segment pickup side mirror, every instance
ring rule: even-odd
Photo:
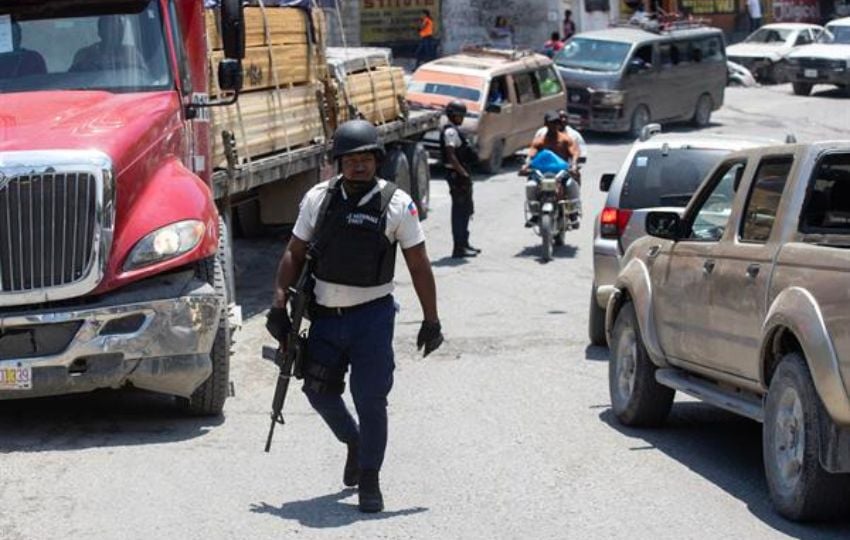
[[[502,107],[500,104],[494,103],[489,103],[491,104],[487,104],[485,108],[485,112],[498,114],[502,112]]]
[[[682,230],[683,223],[681,218],[678,213],[674,212],[654,211],[656,212],[649,212],[646,217],[645,226],[646,232],[651,236],[665,239],[678,240],[683,237]]]
[[[600,191],[604,192],[608,192],[614,180],[616,175],[612,173],[606,173],[601,176],[599,187]]]
[[[223,45],[226,58],[234,60],[242,60],[245,56],[245,34],[244,13],[242,0],[222,0],[220,4],[221,26],[221,32]]]

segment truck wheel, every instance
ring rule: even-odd
[[[811,93],[813,86],[811,83],[795,82],[792,83],[793,93],[796,95],[803,96],[807,96]]]
[[[821,467],[819,457],[819,424],[827,413],[819,398],[803,357],[797,353],[789,353],[781,361],[772,379],[766,401],[763,431],[763,457],[766,475],[772,501],[779,513],[788,519],[797,520],[808,520],[835,516],[847,509],[846,494],[850,483],[847,475],[830,474]]]
[[[219,248],[216,256],[199,261],[196,266],[196,274],[198,278],[211,284],[224,299],[225,307],[222,311],[218,324],[218,328],[210,355],[212,363],[212,372],[208,379],[197,388],[189,399],[180,399],[181,404],[189,414],[201,416],[216,416],[221,414],[229,389],[229,372],[232,341],[228,307],[233,298],[229,293],[228,280],[225,269],[233,267],[227,267],[226,256],[229,251],[229,238],[224,234],[220,234]]]
[[[675,391],[659,384],[655,378],[656,367],[649,358],[642,341],[633,304],[627,301],[619,311],[613,331],[609,364],[609,390],[614,414],[621,423],[627,426],[657,426],[663,423],[669,413],[674,399]]]
[[[605,318],[606,314],[605,309],[599,307],[596,297],[597,289],[595,282],[591,290],[591,295],[589,305],[589,314],[588,331],[590,343],[595,346],[607,346],[605,331]]]
[[[397,148],[393,148],[389,153],[381,167],[380,176],[386,180],[394,183],[401,189],[410,195],[411,191],[411,171],[409,163],[403,151]]]
[[[256,238],[262,236],[265,232],[265,225],[262,223],[259,199],[253,199],[233,207],[239,225],[238,229],[244,238]]]
[[[492,151],[489,158],[485,161],[481,161],[481,166],[484,171],[489,174],[497,174],[501,171],[504,157],[504,140],[500,139],[496,139],[493,143]]]
[[[430,199],[430,166],[428,162],[428,154],[425,146],[421,143],[408,145],[406,149],[406,156],[410,165],[413,192],[409,193],[416,203],[418,208],[419,217],[421,221],[427,218]]]
[[[692,118],[692,123],[698,127],[704,127],[709,125],[712,111],[713,109],[713,100],[709,94],[702,94],[699,98],[696,104],[694,114]]]
[[[651,121],[650,110],[644,105],[638,105],[633,113],[630,128],[630,133],[632,137],[639,138],[643,129]]]

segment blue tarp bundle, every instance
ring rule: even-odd
[[[569,168],[569,162],[563,159],[555,153],[549,150],[544,149],[536,154],[530,163],[530,167],[543,173],[557,173]]]

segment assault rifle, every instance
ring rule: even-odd
[[[286,398],[291,378],[302,379],[302,369],[307,347],[307,337],[301,334],[301,326],[311,299],[315,282],[312,276],[312,257],[309,252],[301,273],[294,287],[290,288],[288,293],[290,308],[291,328],[285,342],[276,349],[267,346],[263,346],[263,358],[274,362],[280,368],[272,404],[271,423],[265,447],[265,452],[270,452],[274,431],[277,424],[285,424],[282,412],[284,402]]]

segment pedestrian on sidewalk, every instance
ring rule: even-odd
[[[385,507],[378,480],[387,444],[387,397],[393,385],[394,359],[393,340],[396,305],[392,295],[397,248],[400,244],[424,316],[416,343],[426,356],[439,347],[443,340],[437,309],[436,288],[416,205],[409,195],[375,174],[384,155],[376,127],[362,119],[343,123],[334,134],[333,155],[340,165],[341,174],[312,188],[304,197],[292,236],[277,271],[273,308],[269,311],[266,328],[284,347],[291,325],[286,308],[288,290],[296,281],[309,257],[315,284],[313,302],[308,311],[311,324],[308,337],[303,390],[311,404],[348,450],[342,479],[345,486],[359,486],[359,509],[363,512],[380,512]],[[344,379],[350,366],[349,383],[359,422],[359,426],[343,402]]]
[[[436,55],[436,43],[434,37],[434,23],[429,10],[424,9],[419,22],[418,31],[420,39],[415,53],[416,63],[414,69],[418,68],[421,64],[434,59]]]
[[[760,0],[747,0],[747,7],[748,13],[750,20],[750,31],[752,32],[756,30],[762,26],[762,10]]]
[[[505,16],[497,16],[494,25],[489,32],[492,47],[500,49],[510,49],[514,48],[514,29]]]
[[[563,28],[563,41],[569,40],[576,32],[576,27],[575,23],[572,19],[572,14],[571,10],[567,9],[564,13]]]

